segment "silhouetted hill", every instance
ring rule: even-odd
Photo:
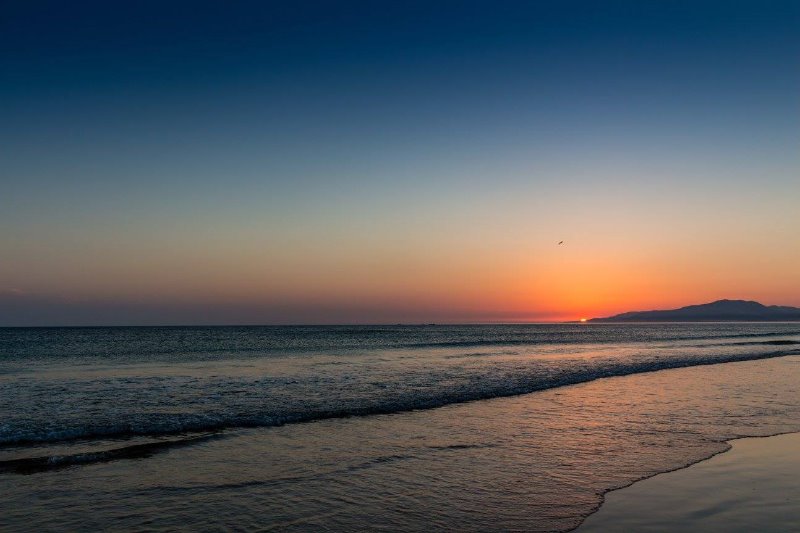
[[[800,308],[784,306],[766,306],[755,301],[735,300],[720,300],[705,304],[693,305],[671,310],[634,311],[604,318],[592,318],[590,322],[671,322],[714,321],[800,321]]]

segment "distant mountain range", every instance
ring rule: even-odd
[[[800,308],[785,306],[766,306],[755,301],[735,300],[719,300],[711,303],[687,306],[677,309],[628,312],[605,318],[593,318],[589,322],[684,322],[707,321],[800,321]]]

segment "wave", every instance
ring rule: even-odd
[[[621,339],[602,339],[588,338],[582,342],[578,339],[573,338],[563,341],[552,338],[531,339],[521,338],[520,339],[480,340],[441,341],[409,343],[401,344],[396,347],[411,349],[416,348],[459,348],[497,346],[523,346],[528,345],[533,346],[555,344],[617,344]],[[790,331],[788,332],[749,333],[693,336],[676,336],[658,340],[662,342],[683,341],[696,341],[726,339],[800,336],[800,331]],[[655,342],[649,338],[641,339],[629,338],[625,340],[633,344]],[[579,327],[605,327],[609,324],[594,324],[590,326],[583,325]],[[726,345],[737,344],[734,342],[720,343],[720,345]],[[790,344],[795,341],[785,341]]]
[[[515,346],[567,345],[662,342],[790,336],[800,336],[800,329],[792,325],[786,330],[764,330],[732,331],[727,323],[720,329],[718,324],[684,324],[678,323],[624,324],[597,324],[418,326],[413,325],[370,327],[318,326],[186,327],[20,329],[0,335],[0,360],[22,359],[24,368],[33,360],[47,361],[52,358],[95,357],[105,362],[113,360],[130,361],[165,359],[195,360],[218,359],[223,356],[238,357],[276,357],[326,353],[335,354],[398,349],[404,350]]]
[[[145,458],[170,449],[189,446],[202,443],[219,435],[212,434],[139,444],[104,450],[64,455],[53,455],[7,460],[0,460],[0,473],[31,474],[62,469],[80,465],[107,462],[123,459],[130,459]]]
[[[763,340],[741,341],[699,344],[693,344],[692,347],[700,348],[717,347],[755,346],[785,346],[800,345],[800,341],[796,340],[780,339],[774,340]]]
[[[519,355],[519,351],[507,350],[501,350],[499,351],[473,352],[460,354],[450,355],[444,356],[444,359],[460,359],[465,358],[484,357],[506,355]]]
[[[200,444],[210,440],[225,437],[220,432],[210,434],[190,436],[183,438],[131,445],[98,451],[62,455],[50,455],[7,460],[0,460],[0,474],[6,473],[26,475],[63,469],[78,466],[129,459],[142,459],[174,449]],[[338,470],[340,472],[349,472],[366,469],[382,464],[416,458],[414,456],[393,454],[378,457]],[[426,449],[433,451],[453,451],[493,447],[493,444],[454,444],[426,446]],[[307,475],[297,477],[281,478],[281,482],[306,479]],[[229,484],[214,485],[214,488],[232,488]],[[238,489],[243,484],[234,484]],[[244,484],[252,486],[253,482],[248,482]]]
[[[775,340],[771,341],[759,341],[743,342],[739,342],[731,343],[734,345],[772,345],[776,346],[793,345],[800,345],[800,341],[786,340]]]
[[[7,424],[0,424],[0,447],[9,447],[86,440],[116,438],[151,437],[202,432],[211,432],[241,428],[270,427],[329,419],[392,414],[409,411],[437,408],[453,404],[526,394],[537,391],[588,382],[598,379],[695,366],[765,359],[800,354],[799,349],[785,351],[750,354],[730,354],[698,356],[687,355],[666,359],[593,361],[591,367],[581,366],[547,370],[540,373],[528,371],[512,375],[478,376],[468,382],[449,384],[442,383],[422,390],[412,387],[392,395],[356,399],[352,401],[330,400],[335,405],[329,408],[327,403],[287,407],[292,410],[266,414],[267,405],[261,411],[244,413],[235,406],[216,414],[198,413],[150,414],[145,419],[127,423],[77,425],[73,427],[39,430],[24,426],[12,427]],[[93,457],[70,456],[69,461],[96,461]],[[147,453],[148,448],[131,448],[123,453],[141,452]],[[62,459],[46,459],[56,463]],[[35,460],[30,465],[39,464]]]

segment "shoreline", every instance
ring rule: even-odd
[[[772,446],[763,444],[782,437],[800,441],[800,431],[787,431],[766,435],[740,436],[718,442],[726,447],[706,457],[682,466],[643,477],[623,486],[613,488],[603,492],[599,506],[584,518],[578,526],[569,530],[590,533],[597,531],[624,531],[635,527],[637,531],[662,530],[681,530],[685,528],[696,528],[709,531],[709,526],[693,525],[689,510],[673,510],[680,507],[665,505],[665,499],[671,497],[676,500],[692,498],[689,494],[693,491],[703,494],[717,494],[718,491],[708,492],[705,488],[722,489],[733,487],[741,493],[744,486],[741,479],[749,475],[764,475],[767,469],[780,468],[778,459],[770,454]],[[727,484],[722,487],[715,486],[700,488],[696,483],[712,472],[717,477],[725,476]],[[756,455],[760,460],[758,472],[744,472],[749,466],[742,464]],[[720,502],[718,498],[706,496],[705,506],[724,507],[724,502]],[[730,531],[732,524],[717,524],[719,530]],[[658,516],[665,509],[669,509],[674,516]],[[796,467],[800,472],[800,459],[796,459]],[[654,500],[660,501],[660,506],[653,505]],[[741,443],[752,443],[743,447]],[[668,520],[675,523],[664,523]]]
[[[721,357],[712,360],[665,362],[658,366],[650,368],[610,372],[557,383],[520,390],[513,390],[486,397],[478,395],[468,398],[442,402],[431,402],[426,405],[413,405],[406,407],[391,406],[384,408],[374,408],[368,411],[325,413],[321,416],[300,417],[269,423],[250,423],[229,425],[223,424],[200,427],[191,426],[150,433],[131,432],[122,434],[110,433],[90,433],[51,440],[47,439],[23,438],[12,441],[0,442],[0,449],[27,446],[68,445],[87,441],[126,438],[145,438],[160,439],[186,435],[197,436],[209,433],[217,434],[245,429],[277,427],[296,424],[305,424],[334,419],[345,419],[398,414],[439,409],[452,406],[524,396],[536,393],[589,384],[600,380],[624,378],[631,376],[651,374],[667,371],[778,359],[800,355],[800,348],[787,351],[768,352],[741,357],[731,356]],[[666,473],[692,466],[695,462],[677,468],[659,473]],[[720,442],[728,442],[750,436],[743,436]],[[653,477],[649,476],[634,481],[634,483]],[[631,485],[610,489],[611,492]],[[697,462],[711,459],[715,454]],[[756,436],[752,437],[769,437],[778,435]],[[723,453],[728,450],[722,450],[716,453]]]
[[[704,459],[727,448],[726,439],[799,430],[800,368],[792,358],[780,358],[631,375],[543,391],[528,395],[379,417],[357,417],[242,431],[231,438],[212,439],[174,452],[167,448],[134,448],[147,457],[86,464],[99,455],[80,455],[80,466],[11,477],[0,476],[0,484],[11,489],[0,507],[10,531],[51,528],[54,523],[64,530],[79,528],[89,516],[93,524],[137,530],[159,525],[216,529],[232,523],[255,529],[267,519],[275,528],[354,530],[379,520],[389,529],[422,530],[441,523],[453,529],[564,531],[577,527],[601,504],[601,494],[647,476]],[[128,453],[114,450],[115,459]],[[69,451],[97,452],[96,448]]]

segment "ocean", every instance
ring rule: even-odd
[[[601,504],[605,492],[661,472],[682,467],[728,449],[726,439],[800,431],[800,324],[705,323],[697,324],[564,324],[490,325],[62,328],[0,328],[0,527],[3,531],[112,529],[119,530],[392,530],[487,530],[564,531],[575,528]]]

